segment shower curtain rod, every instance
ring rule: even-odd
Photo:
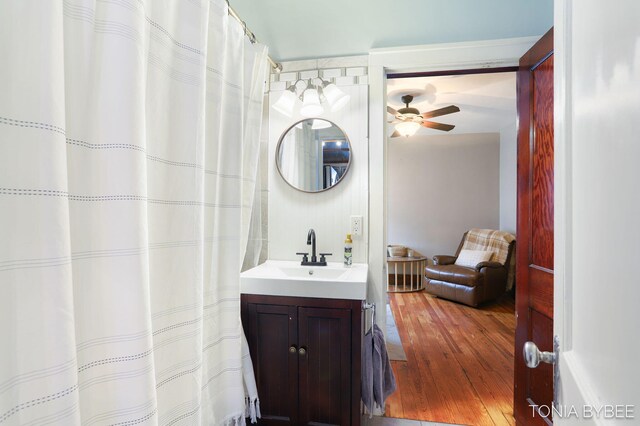
[[[248,37],[251,43],[256,43],[257,41],[255,34],[249,30],[247,26],[245,21],[243,21],[231,6],[229,0],[226,0],[228,7],[229,14],[239,22],[240,22],[243,27],[245,35]],[[272,59],[270,55],[267,55],[267,58],[275,72],[280,73],[282,70],[282,65],[276,62]]]

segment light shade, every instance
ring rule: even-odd
[[[316,119],[314,121],[313,119],[312,129],[321,129],[328,128],[332,126],[332,123],[326,120]]]
[[[323,93],[327,101],[330,106],[332,112],[338,111],[348,103],[351,97],[345,93],[341,90],[335,85],[335,84],[331,83],[323,87]]]
[[[303,96],[303,104],[300,110],[300,114],[303,116],[308,117],[318,116],[324,112],[324,109],[321,105],[318,91],[314,88],[309,88],[304,91]]]
[[[401,135],[406,137],[414,135],[421,126],[420,123],[413,121],[405,121],[400,123],[396,124],[395,128]]]
[[[295,93],[295,88],[293,85],[292,87],[284,91],[280,97],[277,101],[273,106],[274,109],[283,114],[289,117],[292,117],[293,110],[297,97]]]

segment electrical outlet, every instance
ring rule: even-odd
[[[351,218],[351,234],[354,235],[362,235],[363,229],[363,221],[362,216],[356,215],[352,215]]]

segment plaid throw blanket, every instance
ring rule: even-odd
[[[493,251],[493,255],[490,261],[495,261],[504,265],[508,255],[509,244],[515,240],[515,236],[506,232],[487,229],[475,229],[475,228],[468,231],[466,238],[463,245],[462,249],[475,250],[488,250]]]

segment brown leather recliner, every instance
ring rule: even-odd
[[[455,301],[475,307],[484,302],[496,299],[506,291],[509,274],[509,269],[515,245],[515,239],[498,243],[503,247],[501,259],[504,262],[494,261],[490,261],[478,263],[474,268],[456,265],[455,262],[470,233],[479,231],[492,236],[482,240],[483,242],[495,237],[496,233],[511,236],[511,234],[488,230],[478,230],[474,229],[465,233],[456,252],[455,256],[445,255],[438,255],[433,257],[434,264],[425,267],[425,290],[429,293],[439,297]],[[472,248],[478,249],[477,238]],[[477,233],[472,236],[477,237]]]

